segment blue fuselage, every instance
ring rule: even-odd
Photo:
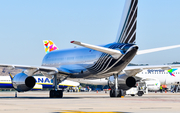
[[[103,76],[110,76],[105,74],[109,73],[118,72],[119,72],[129,63],[136,53],[138,48],[135,44],[128,44],[116,43],[113,43],[102,46],[103,47],[121,50],[121,51],[123,54],[120,58],[116,59],[112,58],[112,56],[108,54],[104,53],[94,50],[87,48],[76,48],[64,50],[58,50],[50,52],[47,54],[45,56],[42,62],[42,66],[55,67],[64,72],[70,73],[72,74],[71,78],[101,78],[102,75]],[[101,76],[100,75],[97,74],[101,74]]]

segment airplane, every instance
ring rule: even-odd
[[[158,91],[160,89],[160,85],[179,85],[180,83],[180,68],[176,68],[180,66],[180,65],[161,65],[157,66],[127,66],[124,70],[128,69],[126,68],[138,69],[138,68],[142,70],[142,71],[137,73],[133,76],[133,79],[136,79],[136,83],[138,81],[139,83],[143,82],[147,83],[146,84],[145,88],[146,87],[151,91]],[[110,88],[113,87],[114,82],[114,78],[115,77],[111,76],[108,78],[96,79],[92,80],[86,79],[78,79],[75,81],[86,84],[101,85],[109,85]],[[124,79],[122,79],[123,74],[120,74],[118,77],[118,83],[122,85],[118,86],[120,87],[126,91],[130,89],[131,87],[126,85]]]
[[[146,69],[141,72],[140,72],[135,76],[142,79],[141,80],[141,81],[145,81],[147,84],[148,90],[151,90],[156,91],[160,89],[160,85],[179,85],[180,83],[180,68],[176,68],[180,66],[175,67],[177,66],[175,65],[169,65],[169,67],[168,69],[158,68],[160,69]],[[171,67],[173,66],[175,68],[169,68]]]
[[[25,87],[18,87],[23,84],[27,89],[32,89],[36,83],[36,79],[32,76],[37,72],[41,72],[45,77],[53,79],[53,85],[54,89],[50,90],[49,94],[50,98],[63,98],[63,90],[59,90],[57,85],[63,81],[67,79],[71,80],[76,79],[96,79],[109,77],[113,75],[115,80],[114,84],[110,92],[110,97],[121,97],[123,91],[118,83],[118,76],[122,73],[124,69],[134,57],[136,55],[154,52],[169,49],[180,47],[180,45],[172,46],[164,48],[158,48],[147,50],[142,51],[138,51],[139,46],[135,44],[136,40],[137,13],[138,5],[138,0],[126,0],[124,9],[119,28],[115,42],[103,45],[98,46],[84,43],[77,41],[71,41],[72,44],[78,45],[83,47],[69,49],[59,50],[57,46],[53,42],[49,40],[45,40],[44,43],[46,54],[43,59],[41,66],[11,65],[13,64],[0,64],[0,67],[6,67],[12,69],[16,68],[23,69],[23,71],[14,76],[12,82],[15,89],[19,91],[23,91]],[[125,70],[126,74],[121,78],[130,86],[134,86],[136,84],[136,80],[132,77],[134,73],[138,73],[141,69],[133,69]]]
[[[24,91],[35,90],[42,90],[44,88],[53,88],[53,80],[43,76],[34,76],[34,77],[36,81],[36,83],[33,88],[29,89],[27,87],[27,89],[25,88]],[[12,82],[13,78],[11,74],[11,73],[8,74],[11,76],[0,76],[0,88],[3,89],[12,89],[14,88]],[[65,80],[58,84],[58,87],[64,89],[68,87],[76,87],[80,85],[80,83],[72,81],[66,80]],[[24,87],[25,86],[18,86],[20,87]],[[23,91],[18,91],[21,92]]]

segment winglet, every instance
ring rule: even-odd
[[[11,79],[12,82],[13,78],[13,77],[9,71],[9,75]]]
[[[50,40],[43,40],[44,48],[45,48],[45,52],[48,53],[55,50],[58,50],[58,47]]]
[[[74,43],[76,41],[71,41],[71,43]]]

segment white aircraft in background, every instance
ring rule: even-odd
[[[180,83],[180,65],[161,65],[157,66],[129,66],[124,69],[124,74],[118,76],[118,82],[123,89],[130,89],[130,87],[125,84],[127,84],[125,80],[125,78],[123,78],[123,76],[127,78],[125,72],[126,74],[126,69],[128,70],[133,69],[137,69],[137,71],[138,73],[135,72],[131,79],[134,79],[139,82],[145,82],[148,89],[148,90],[155,91],[159,90],[160,89],[160,85],[179,85]],[[114,82],[114,77],[112,76],[108,78],[98,79],[91,80],[85,79],[75,80],[78,82],[86,84],[103,85],[110,85],[111,88]],[[141,72],[138,72],[139,71]]]
[[[170,66],[169,64],[169,68],[165,69],[163,67],[158,69],[146,69],[141,72],[139,72],[136,76],[136,77],[141,79],[141,81],[145,81],[147,85],[148,89],[148,90],[152,90],[156,91],[160,89],[160,85],[179,85],[180,83],[180,69],[178,65],[174,65]]]
[[[35,80],[36,80],[36,84],[34,86],[31,90],[42,90],[44,88],[53,88],[53,80],[43,76],[34,76]],[[12,75],[10,73],[10,76],[0,76],[0,88],[9,89],[7,88],[11,89],[11,88],[13,89],[14,88],[12,83],[12,79],[13,79]],[[68,80],[66,80],[62,81],[61,83],[59,83],[58,87],[62,89],[69,87],[76,87],[80,85],[80,83]],[[18,87],[24,87],[26,88],[23,84],[22,82],[21,86]],[[26,91],[26,89],[23,90]]]

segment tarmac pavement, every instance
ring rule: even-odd
[[[83,113],[96,112],[116,112],[121,113],[119,112],[126,113],[128,112],[133,113],[145,113],[143,112],[150,113],[157,113],[161,112],[166,113],[179,113],[180,111],[180,93],[150,93],[141,97],[136,96],[134,97],[128,96],[128,95],[123,98],[110,98],[108,93],[102,92],[77,92],[79,93],[71,92],[64,92],[64,97],[62,98],[49,98],[49,91],[29,91],[31,92],[19,93],[17,94],[17,98],[15,98],[15,92],[0,92],[0,113],[61,113],[74,113],[79,112]]]

